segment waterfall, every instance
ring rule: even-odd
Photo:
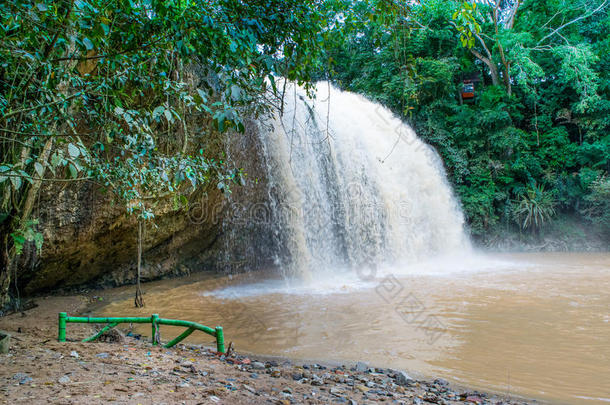
[[[337,89],[325,82],[316,84],[316,96],[313,100],[298,86],[286,85],[283,114],[276,114],[271,120],[260,123],[258,130],[266,169],[268,201],[270,205],[273,231],[277,248],[275,263],[288,274],[307,277],[318,271],[326,272],[330,269],[359,269],[387,264],[408,263],[470,248],[465,232],[463,215],[447,181],[442,162],[434,150],[419,139],[413,130],[382,106],[359,95]]]

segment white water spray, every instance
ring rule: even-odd
[[[277,256],[277,264],[292,275],[307,276],[317,272],[327,272],[331,269],[359,269],[413,262],[471,249],[463,229],[463,216],[447,182],[441,160],[433,149],[421,141],[410,127],[399,120],[389,110],[358,95],[336,89],[324,81],[317,85],[317,99],[311,100],[302,89],[287,85],[283,117],[276,116],[271,125],[262,124],[260,132],[269,183],[269,197],[272,202],[275,231],[282,247]]]

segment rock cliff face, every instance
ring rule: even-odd
[[[226,136],[223,154],[231,165],[242,168],[246,174],[244,184],[231,184],[231,192],[222,192],[214,187],[200,191],[191,196],[188,208],[174,210],[171,202],[162,202],[155,220],[145,224],[143,243],[143,262],[142,275],[145,280],[200,271],[234,272],[270,266],[274,244],[271,234],[268,211],[265,160],[260,149],[257,124],[249,121],[245,134],[231,134]],[[87,285],[104,286],[126,284],[136,279],[137,223],[135,218],[127,215],[124,206],[113,204],[110,196],[102,192],[99,186],[92,183],[69,183],[65,185],[47,185],[41,190],[38,206],[39,229],[44,234],[44,246],[39,255],[29,248],[21,258],[17,280],[20,290],[29,294],[60,288]]]

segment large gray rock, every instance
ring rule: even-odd
[[[256,361],[252,363],[252,368],[255,369],[261,370],[265,369],[265,364],[261,362],[257,361]]]
[[[408,386],[415,382],[415,380],[408,375],[408,374],[403,371],[399,371],[397,372],[396,373],[396,380],[397,384],[404,386]]]

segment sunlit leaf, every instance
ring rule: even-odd
[[[22,180],[21,179],[16,173],[12,172],[10,176],[10,180],[13,186],[14,190],[19,190],[22,184]]]
[[[95,47],[90,39],[85,37],[82,41],[85,46],[87,50],[91,50]]]
[[[69,143],[68,146],[68,151],[70,155],[72,158],[76,158],[80,155],[80,151],[78,147],[75,145],[71,143]]]
[[[42,178],[44,174],[44,167],[39,162],[35,162],[34,165],[35,170],[38,175],[38,176]]]

